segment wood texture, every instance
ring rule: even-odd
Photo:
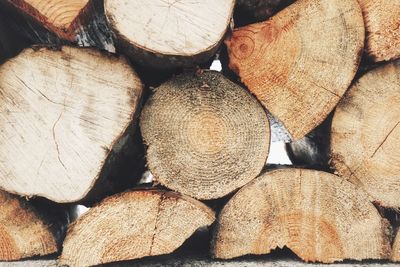
[[[144,141],[148,147],[147,152],[148,167],[158,182],[174,190],[199,199],[213,199],[222,197],[242,186],[258,175],[265,164],[268,153],[270,137],[268,120],[266,114],[259,103],[244,89],[228,80],[219,73],[211,71],[206,71],[193,74],[189,73],[178,76],[160,86],[147,102],[141,114],[140,126]]]
[[[230,61],[229,65],[240,77],[242,81],[270,112],[282,121],[295,140],[300,139],[321,123],[333,109],[349,86],[357,70],[364,42],[364,25],[361,10],[356,0],[343,1],[337,0],[299,0],[274,16],[270,20],[240,28],[234,30],[231,37],[226,40]]]
[[[0,12],[1,16],[5,17],[13,30],[28,38],[32,42],[36,44],[42,44],[59,45],[73,43],[86,47],[91,46],[97,47],[111,52],[115,52],[113,37],[106,23],[103,4],[103,0],[74,0],[70,1],[56,0],[5,0],[0,3]]]
[[[355,184],[365,189],[371,196],[373,200],[386,207],[400,208],[400,158],[398,141],[400,137],[399,127],[400,109],[397,104],[400,99],[400,64],[398,62],[372,70],[359,79],[349,90],[349,92],[337,107],[332,123],[331,144],[332,164],[339,174]]]
[[[392,250],[392,255],[391,260],[396,262],[400,262],[400,232],[398,231],[393,243]]]
[[[212,0],[194,1],[157,0],[153,1],[131,1],[105,0],[105,10],[108,21],[118,37],[119,45],[125,53],[130,54],[132,59],[139,64],[158,68],[186,67],[206,62],[214,55],[230,23],[234,5],[234,0],[224,0],[216,1]]]
[[[58,221],[62,218],[52,217],[48,214],[38,212],[31,203],[24,200],[16,196],[0,191],[0,261],[11,261],[36,256],[41,256],[56,253],[59,247],[63,232],[66,227],[65,224],[59,224]],[[67,221],[67,213],[64,213],[65,217],[61,219]]]
[[[396,0],[359,0],[363,13],[366,26],[367,38],[367,48],[366,46],[367,54],[375,61],[387,61],[396,59],[400,57],[400,1]]]
[[[238,191],[223,209],[219,216],[215,230],[212,251],[213,257],[227,259],[249,254],[265,254],[276,248],[288,247],[298,256],[305,261],[329,263],[346,259],[385,259],[390,257],[390,227],[388,222],[381,218],[373,204],[369,202],[366,194],[350,183],[334,175],[313,170],[291,169],[284,169],[265,173]]]
[[[95,50],[64,47],[58,51],[44,48],[36,50],[28,49],[0,67],[0,101],[1,105],[0,120],[1,131],[0,136],[0,187],[8,191],[27,196],[39,195],[57,202],[75,202],[94,194],[99,194],[111,189],[108,164],[114,162],[119,153],[125,153],[124,147],[129,146],[133,134],[131,127],[142,93],[142,83],[125,59],[101,53]],[[137,162],[130,162],[130,166],[136,166]],[[133,176],[129,182],[134,183]]]
[[[200,227],[211,225],[215,219],[214,212],[204,204],[188,197],[173,192],[154,190],[141,190],[128,192],[108,198],[79,218],[69,229],[63,247],[60,263],[72,266],[88,266],[117,261],[136,259],[144,257],[171,253],[175,250]]]

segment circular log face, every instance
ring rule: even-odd
[[[158,182],[172,189],[199,199],[212,199],[221,197],[244,185],[259,174],[266,161],[269,145],[269,124],[266,114],[259,103],[244,89],[228,80],[218,73],[206,71],[201,74],[187,74],[179,76],[160,86],[143,109],[140,122],[142,134],[145,142],[148,146],[147,157],[149,167]]]
[[[229,67],[236,72],[244,83],[269,111],[282,121],[295,140],[299,139],[309,132],[322,122],[333,109],[350,84],[357,70],[364,43],[364,25],[361,10],[356,0],[343,1],[339,0],[303,0],[294,3],[267,21],[240,28],[234,30],[231,38],[226,41],[230,62]]]
[[[355,85],[350,88],[348,93],[338,106],[333,118],[331,140],[332,163],[339,174],[365,189],[372,197],[376,201],[380,204],[387,207],[400,207],[400,105],[400,64],[397,62],[371,71],[362,77]]]
[[[130,44],[150,52],[163,55],[172,55],[193,56],[211,50],[219,44],[229,24],[232,14],[234,3],[232,0],[204,0],[200,1],[184,0],[134,0],[130,1],[110,0],[105,0],[105,6],[106,14],[110,24],[121,38],[128,40]]]
[[[148,256],[152,256],[171,253],[176,249],[199,228],[211,225],[215,219],[214,212],[204,204],[188,197],[173,192],[150,190],[143,190],[123,193],[106,199],[97,206],[91,209],[75,222],[70,227],[63,245],[63,251],[59,261],[69,266],[91,266],[104,263],[142,258]]]
[[[384,259],[390,257],[389,224],[386,220],[381,218],[373,204],[369,202],[365,192],[357,189],[354,185],[332,174],[312,170],[292,169],[285,169],[265,173],[255,179],[236,193],[221,211],[215,230],[212,248],[213,257],[227,259],[249,254],[265,254],[276,248],[288,247],[302,259],[306,261],[329,263],[346,259]]]
[[[369,56],[371,56],[374,61],[392,60],[400,57],[400,1],[396,0],[359,0],[365,21],[367,34],[367,52]]]
[[[0,159],[0,188],[23,195],[39,195],[58,202],[75,202],[86,196],[97,179],[106,158],[114,143],[124,132],[131,121],[141,94],[142,84],[125,60],[105,55],[93,50],[65,47],[60,51],[53,51],[46,49],[34,50],[28,49],[0,67]]]
[[[41,255],[46,255],[54,253],[58,251],[56,238],[52,233],[49,226],[35,213],[33,209],[29,208],[29,204],[18,198],[5,192],[0,191],[0,261],[5,261],[18,260],[29,257]]]

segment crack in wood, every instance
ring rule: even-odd
[[[162,193],[158,202],[158,204],[156,218],[154,226],[153,233],[150,246],[149,255],[150,256],[152,256],[154,244],[155,243],[155,239],[158,227],[159,220],[161,211],[161,206],[165,198],[165,194],[167,193]]]
[[[375,150],[371,156],[370,158],[373,158],[377,152],[387,140],[388,138],[396,128],[399,124],[400,122],[399,120],[395,125],[389,132],[384,139],[380,144]]]

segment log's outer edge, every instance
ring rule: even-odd
[[[232,1],[231,8],[229,12],[230,15],[226,23],[227,27],[220,37],[220,40],[216,43],[195,54],[180,55],[178,54],[162,54],[137,44],[130,40],[117,29],[113,26],[116,24],[112,16],[106,8],[108,0],[104,0],[104,7],[106,19],[115,36],[116,40],[117,48],[125,53],[134,61],[139,65],[146,66],[156,69],[170,69],[180,67],[192,67],[207,62],[217,51],[224,40],[225,35],[229,32],[230,26],[230,22],[232,19],[235,1]]]

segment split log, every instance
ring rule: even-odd
[[[128,192],[110,197],[91,209],[70,226],[63,247],[60,263],[72,266],[89,266],[111,262],[135,259],[151,256],[171,253],[175,250],[200,227],[209,226],[214,222],[215,218],[214,212],[204,204],[188,197],[172,192],[157,190],[143,190]]]
[[[367,38],[366,46],[367,53],[375,62],[392,60],[400,58],[400,1],[382,0],[359,0],[363,13],[366,26]]]
[[[331,150],[332,164],[340,176],[344,177],[356,185],[360,186],[370,194],[373,199],[383,206],[396,208],[400,207],[400,156],[399,151],[400,147],[398,141],[400,137],[399,125],[400,109],[397,103],[400,99],[400,62],[377,68],[369,72],[362,77],[350,88],[348,93],[339,104],[333,117],[331,139]]]
[[[51,254],[58,252],[68,221],[68,213],[60,211],[56,213],[52,212],[42,212],[34,207],[32,203],[13,195],[0,190],[0,261],[6,261],[19,260],[25,258],[36,256],[41,256]]]
[[[177,1],[173,0],[135,1],[105,0],[105,11],[109,24],[117,36],[121,48],[126,53],[137,63],[155,68],[162,68],[187,67],[207,62],[216,52],[230,23],[235,1],[229,0]]]
[[[58,51],[42,48],[37,50],[27,49],[17,56],[0,66],[0,145],[0,187],[9,192],[27,196],[38,195],[60,203],[73,202],[94,198],[113,190],[112,175],[112,164],[120,164],[120,156],[129,156],[127,150],[136,152],[132,139],[135,135],[133,123],[142,93],[142,83],[125,59],[102,53],[95,50],[64,47]],[[128,163],[132,168],[141,169],[139,161]],[[130,172],[128,184],[132,185],[135,181],[134,172]]]
[[[392,252],[392,256],[391,260],[396,262],[400,262],[400,231],[398,231],[393,244]]]
[[[235,27],[242,26],[253,23],[263,21],[267,19],[294,2],[296,0],[238,0],[236,4],[234,15],[234,19]]]
[[[270,137],[268,120],[265,112],[260,104],[246,90],[231,82],[218,72],[210,71],[204,71],[194,74],[187,73],[176,77],[161,85],[149,99],[144,107],[141,115],[140,126],[144,141],[147,146],[147,158],[148,166],[156,181],[167,187],[184,194],[200,199],[214,199],[222,197],[241,187],[257,176],[265,165],[268,153]]]
[[[111,52],[115,52],[112,34],[107,25],[104,13],[103,0],[72,0],[68,1],[58,0],[6,0],[0,3],[0,8],[5,9],[2,14],[8,21],[13,22],[11,26],[18,32],[20,32],[36,44],[47,44],[56,45],[65,44],[69,42],[76,43],[82,46],[94,46]]]
[[[215,230],[212,247],[212,253],[215,258],[228,259],[248,254],[266,254],[277,248],[287,247],[305,261],[329,263],[346,259],[386,259],[390,257],[391,249],[389,236],[391,232],[390,225],[386,220],[380,217],[379,213],[363,191],[357,189],[354,185],[331,174],[313,170],[291,169],[283,169],[265,173],[257,178],[237,192],[220,213]]]
[[[364,24],[360,7],[356,0],[343,1],[339,0],[299,0],[283,10],[269,20],[264,22],[235,29],[230,39],[226,40],[230,62],[228,66],[239,75],[242,81],[270,112],[281,120],[292,136],[294,140],[298,140],[315,128],[324,120],[336,105],[349,86],[357,70],[364,43]]]

